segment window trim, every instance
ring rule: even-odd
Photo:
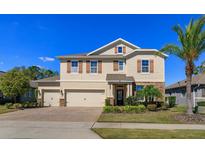
[[[71,73],[74,74],[78,74],[79,72],[79,60],[71,60]],[[72,72],[72,62],[77,62],[77,72]]]
[[[150,72],[150,60],[148,59],[142,59],[141,62],[141,74],[149,74]],[[142,65],[144,60],[148,61],[148,72],[143,72],[143,65]]]
[[[125,69],[125,64],[124,60],[118,60],[118,72],[119,71],[123,72]],[[120,67],[119,63],[122,62],[123,64],[123,70],[121,70],[119,69]]]
[[[91,60],[90,63],[90,74],[98,74],[98,60]],[[91,72],[91,66],[92,68],[91,63],[92,62],[96,62],[97,63],[96,66],[97,69],[95,73]]]

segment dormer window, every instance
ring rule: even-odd
[[[122,54],[123,52],[123,47],[122,46],[118,46],[118,54]]]

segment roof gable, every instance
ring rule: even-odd
[[[90,55],[95,54],[99,52],[113,47],[117,44],[123,44],[130,47],[131,49],[132,47],[134,51],[134,49],[138,49],[141,48],[137,46],[121,38],[119,38],[115,40],[97,49],[88,53],[87,55]]]

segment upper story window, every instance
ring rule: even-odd
[[[74,73],[78,73],[78,61],[74,60],[72,61],[71,62],[71,72]]]
[[[97,73],[97,61],[91,61],[90,64],[90,72],[93,73]]]
[[[124,69],[124,61],[120,60],[119,62],[118,60],[118,68],[119,66],[118,70],[120,71],[123,71]]]
[[[117,50],[118,48],[118,53],[121,54],[123,53],[123,47],[122,46],[118,46]]]
[[[142,70],[141,68],[143,74],[144,73],[148,73],[149,71],[149,60],[143,60],[141,61],[142,63],[141,67],[142,65]]]

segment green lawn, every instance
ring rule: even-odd
[[[178,114],[184,113],[186,111],[186,107],[184,106],[178,106],[166,111],[150,112],[148,111],[144,113],[135,114],[123,113],[102,113],[98,120],[98,122],[129,122],[146,123],[157,123],[172,124],[176,124],[181,123],[175,119],[175,116]]]
[[[114,128],[116,129],[110,128],[95,128],[91,130],[95,131],[100,137],[107,139],[205,139],[205,131],[203,130],[163,130],[151,129],[147,130],[143,129],[122,129]]]
[[[4,105],[0,105],[0,114],[6,113],[9,112],[17,111],[17,109],[7,109]]]

